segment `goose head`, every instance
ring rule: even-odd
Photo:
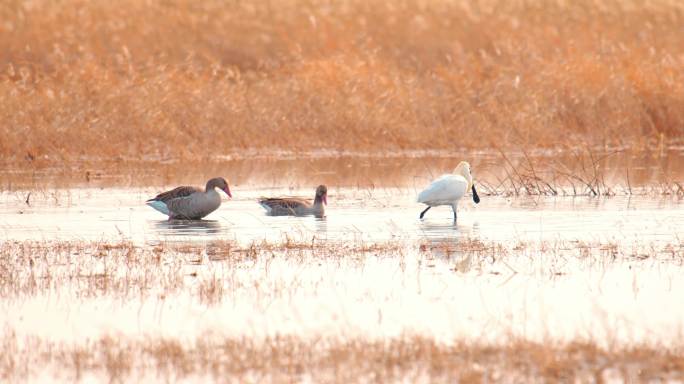
[[[319,185],[316,190],[315,201],[313,202],[317,203],[320,202],[327,205],[327,187],[324,185]]]
[[[223,191],[230,197],[232,198],[232,195],[229,188],[228,183],[224,178],[220,177],[216,177],[209,180],[206,185],[206,191],[208,192],[214,189],[214,188],[218,188]]]

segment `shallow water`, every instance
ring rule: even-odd
[[[480,204],[476,205],[467,198],[460,202],[458,222],[454,223],[450,207],[437,207],[430,210],[422,221],[417,217],[424,206],[414,201],[415,190],[397,188],[369,189],[331,188],[326,217],[322,219],[311,217],[269,217],[255,201],[262,195],[305,195],[313,193],[307,190],[235,189],[233,201],[225,198],[220,208],[201,221],[167,221],[165,216],[145,205],[144,201],[159,191],[155,190],[78,189],[56,192],[51,196],[34,196],[28,205],[16,194],[0,194],[0,238],[7,240],[130,240],[138,244],[160,241],[233,240],[243,244],[261,240],[279,241],[289,237],[299,239],[316,239],[320,241],[374,241],[432,239],[454,239],[464,236],[503,242],[512,241],[571,240],[611,242],[674,242],[684,226],[684,201],[677,199],[657,199],[646,197],[578,198],[529,198],[515,199],[483,196]]]
[[[550,340],[589,340],[608,347],[614,343],[652,343],[675,347],[684,344],[684,309],[681,305],[684,201],[676,199],[630,198],[536,198],[512,199],[484,196],[479,206],[467,200],[461,201],[458,222],[454,225],[450,207],[432,208],[423,221],[417,218],[423,207],[413,201],[417,190],[406,188],[330,188],[326,218],[302,217],[268,217],[255,200],[262,195],[312,195],[314,190],[234,188],[234,200],[226,201],[204,221],[168,222],[165,217],[143,203],[159,189],[72,189],[34,195],[26,205],[24,194],[6,193],[0,196],[0,237],[5,241],[24,240],[129,240],[144,247],[162,242],[203,243],[215,240],[232,240],[244,245],[263,240],[278,242],[286,240],[339,244],[399,243],[401,251],[384,255],[335,253],[330,257],[301,254],[287,258],[285,254],[240,261],[170,262],[161,266],[160,275],[181,273],[184,286],[174,294],[154,285],[142,295],[128,298],[116,292],[97,296],[69,276],[48,291],[16,299],[0,300],[0,326],[22,336],[77,342],[109,335],[133,337],[164,336],[191,340],[207,333],[254,338],[294,335],[305,338],[328,337],[373,339],[418,334],[444,341],[496,342],[518,337],[543,342]],[[442,245],[474,240],[501,244],[507,252],[447,252]],[[197,289],[214,278],[222,289],[222,299],[212,305],[198,300]],[[108,266],[98,257],[88,258],[81,274],[96,275]],[[629,249],[634,246],[635,257],[612,260],[610,244]],[[581,242],[600,244],[589,257],[582,253]],[[529,249],[517,255],[506,253],[521,243],[531,244]],[[123,273],[139,273],[140,267],[126,264],[116,267]],[[663,257],[650,249],[671,249],[671,255]],[[540,252],[545,246],[558,247],[558,251]]]

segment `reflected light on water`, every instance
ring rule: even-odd
[[[649,197],[511,199],[499,197],[484,197],[478,207],[469,202],[460,202],[458,222],[454,223],[450,207],[435,207],[423,221],[417,218],[423,206],[414,201],[414,192],[406,189],[380,189],[368,190],[334,188],[325,218],[277,216],[267,216],[256,200],[261,194],[282,194],[283,190],[239,189],[235,192],[236,198],[224,202],[219,209],[200,221],[167,221],[166,217],[144,205],[144,199],[151,192],[138,190],[70,190],[67,204],[52,198],[40,201],[37,196],[29,207],[12,194],[0,195],[0,236],[10,240],[74,240],[124,239],[140,244],[177,237],[185,241],[205,241],[211,238],[228,239],[247,244],[257,241],[281,241],[285,236],[307,239],[315,237],[333,241],[410,241],[423,239],[427,241],[452,241],[464,237],[503,242],[518,241],[565,240],[631,242],[638,241],[671,242],[684,222],[684,201],[676,199],[657,199]],[[311,191],[304,189],[289,192],[305,194]]]
[[[224,231],[221,222],[217,220],[157,220],[149,222],[154,231],[161,236],[204,236],[220,234]]]

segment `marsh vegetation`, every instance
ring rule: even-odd
[[[323,149],[380,152],[423,149],[464,150],[499,148],[503,151],[541,148],[660,149],[683,144],[684,46],[682,3],[669,0],[645,2],[628,0],[555,2],[442,1],[430,2],[347,1],[333,4],[323,1],[236,2],[208,1],[141,2],[133,0],[56,3],[12,0],[0,8],[0,110],[2,120],[0,150],[4,162],[49,164],[98,159],[136,160],[185,158],[204,159],[214,156],[267,150],[301,152]]]
[[[242,245],[229,241],[199,243],[162,243],[139,246],[129,242],[10,242],[0,247],[2,305],[5,317],[0,371],[5,379],[52,377],[67,380],[103,377],[117,381],[146,377],[150,380],[189,379],[256,381],[320,380],[337,382],[376,380],[450,381],[455,380],[611,380],[681,379],[684,371],[676,322],[684,315],[678,307],[684,243],[649,245],[563,241],[536,243],[518,242],[507,244],[464,238],[459,241],[419,241],[415,243],[318,243],[307,238]],[[633,314],[652,305],[665,306],[671,312],[649,317]],[[573,295],[572,316],[560,309],[567,295]],[[670,328],[655,330],[663,322],[676,321]],[[498,287],[510,293],[491,292]]]
[[[477,1],[188,1],[8,1],[0,5],[0,254],[0,382],[53,381],[407,382],[684,381],[684,308],[681,304],[684,242],[684,5],[673,0]],[[202,221],[170,222],[143,204],[146,199],[178,184],[199,186],[216,175],[228,178],[234,197]],[[456,224],[449,211],[435,207],[426,220],[419,220],[416,192],[463,160],[469,160],[482,202],[477,208],[464,201]],[[309,195],[318,184],[328,185],[327,218],[267,217],[256,203],[259,196]]]

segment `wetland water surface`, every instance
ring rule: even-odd
[[[3,299],[4,327],[21,334],[76,341],[111,334],[137,336],[154,334],[189,337],[207,332],[218,332],[233,336],[261,337],[290,334],[306,337],[330,336],[370,338],[418,334],[444,341],[457,340],[495,341],[515,337],[542,341],[587,339],[603,343],[651,342],[676,345],[684,334],[683,280],[681,229],[684,225],[684,204],[678,199],[626,198],[536,198],[512,199],[484,196],[477,207],[469,200],[461,201],[458,225],[454,225],[449,207],[433,208],[422,222],[417,217],[423,206],[414,202],[415,190],[403,188],[369,189],[331,188],[326,219],[267,217],[255,200],[262,195],[293,194],[307,196],[314,190],[236,189],[234,197],[201,222],[170,222],[143,202],[160,190],[72,189],[34,196],[27,205],[23,194],[4,193],[0,207],[0,235],[4,240],[129,241],[143,249],[165,244],[204,244],[220,239],[246,247],[255,242],[281,243],[291,241],[315,244],[312,249],[293,252],[286,247],[241,260],[204,258],[202,250],[193,255],[176,254],[152,272],[165,278],[130,297],[113,289],[95,297],[76,282],[86,273],[101,276],[116,260],[90,256],[87,251],[74,251],[50,268],[77,268],[79,273],[50,270],[50,280],[62,273],[66,278],[21,301]],[[210,306],[200,300],[209,283],[221,294]],[[117,271],[129,277],[143,268],[128,262]],[[168,293],[169,276],[175,276],[182,288]],[[379,251],[358,251],[375,243],[381,247]],[[346,244],[357,244],[356,248],[334,248]]]
[[[430,210],[423,221],[417,218],[424,206],[415,202],[415,192],[407,189],[331,189],[326,218],[320,219],[309,217],[269,217],[255,200],[261,195],[311,195],[311,190],[241,189],[234,189],[234,200],[227,200],[224,195],[222,207],[201,221],[167,221],[165,216],[146,206],[144,201],[159,191],[152,190],[74,189],[54,192],[50,195],[34,196],[29,206],[21,194],[4,194],[0,206],[0,236],[6,240],[96,240],[107,241],[130,240],[138,244],[162,241],[177,241],[233,240],[243,244],[261,240],[278,241],[286,237],[333,242],[355,240],[370,242],[393,240],[406,242],[424,239],[454,239],[464,236],[499,242],[573,240],[628,243],[638,241],[665,243],[677,240],[684,222],[684,203],[677,199],[655,199],[650,197],[574,198],[509,198],[484,196],[479,206],[466,197],[460,202],[458,222],[454,225],[450,207],[441,207]]]

